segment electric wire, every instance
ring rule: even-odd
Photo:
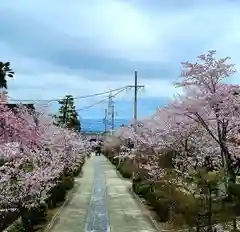
[[[124,86],[124,87],[117,88],[112,90],[110,90],[103,92],[87,95],[80,96],[76,97],[73,97],[74,100],[81,99],[82,99],[98,96],[114,92],[120,90],[124,89],[124,90],[128,88],[128,86]],[[44,99],[37,99],[33,100],[29,99],[21,99],[23,100],[17,99],[9,98],[10,101],[17,102],[46,102],[50,103],[51,102],[62,100],[64,98],[52,99],[48,99],[50,100]]]
[[[105,98],[99,101],[87,106],[76,110],[78,112],[83,110],[88,109],[92,107],[102,103],[108,101],[109,97]],[[127,89],[127,87],[125,87],[125,88],[120,90],[116,93],[111,95],[113,97],[114,97]]]

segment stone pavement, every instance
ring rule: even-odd
[[[103,156],[94,156],[88,160],[84,166],[83,171],[83,177],[77,178],[77,185],[79,185],[73,197],[68,204],[62,211],[57,221],[51,231],[52,232],[131,232],[153,232],[155,231],[147,219],[143,216],[138,204],[129,192],[130,182],[119,177],[113,165]]]

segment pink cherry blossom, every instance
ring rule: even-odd
[[[188,176],[195,172],[199,168],[204,167],[210,169],[217,169],[224,168],[226,177],[231,177],[232,182],[236,177],[240,169],[239,147],[235,142],[238,138],[240,127],[240,86],[226,83],[227,78],[236,72],[233,64],[227,64],[229,58],[215,59],[215,51],[211,51],[206,55],[200,55],[195,63],[186,62],[182,63],[182,71],[180,79],[175,85],[183,89],[183,93],[179,95],[165,107],[157,110],[155,114],[147,119],[138,122],[136,130],[131,126],[127,127],[122,127],[113,135],[122,141],[121,150],[117,156],[121,156],[125,158],[131,154],[135,159],[139,161],[141,166],[149,171],[150,176],[157,179],[164,175],[164,170],[159,167],[159,160],[163,152],[167,150],[173,155],[172,160],[175,171]],[[125,149],[126,145],[124,141],[129,138],[134,141],[135,147],[134,152]]]
[[[14,211],[19,214],[23,209],[32,208],[48,197],[50,189],[54,187],[64,172],[72,169],[77,162],[83,162],[86,154],[90,152],[90,145],[79,133],[62,128],[56,127],[53,123],[53,119],[45,113],[39,113],[37,124],[34,118],[24,107],[20,107],[17,111],[13,111],[8,108],[6,104],[6,97],[2,94],[0,108],[0,157],[3,162],[0,168],[0,218],[6,217],[9,211]]]

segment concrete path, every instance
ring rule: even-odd
[[[155,231],[150,223],[143,215],[137,203],[129,192],[130,182],[119,177],[116,172],[115,167],[103,156],[98,157],[94,156],[88,160],[84,166],[83,171],[83,177],[77,179],[78,185],[79,185],[73,197],[69,203],[62,211],[57,221],[51,231],[52,232],[153,232]]]

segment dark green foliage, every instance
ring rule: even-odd
[[[58,115],[53,116],[56,120],[56,125],[61,126],[68,127],[66,128],[77,130],[75,131],[80,131],[81,127],[80,129],[81,126],[80,122],[78,118],[78,114],[75,107],[74,103],[74,99],[72,95],[66,95],[63,99],[59,101],[60,106]]]
[[[48,207],[46,203],[44,202],[45,203],[41,203],[38,208],[32,209],[33,210],[27,212],[23,217],[22,215],[22,224],[26,232],[27,231],[33,231],[34,224],[35,225],[37,225],[40,221],[44,221],[46,217],[47,213],[47,211]]]
[[[66,190],[69,190],[73,188],[74,186],[74,180],[73,176],[66,176],[68,177],[63,177],[62,180],[64,182],[62,182]]]
[[[109,149],[104,151],[104,155],[115,165],[123,177],[128,178],[132,177],[132,174],[135,170],[135,178],[132,182],[132,189],[136,194],[145,199],[145,202],[158,214],[159,221],[164,222],[168,222],[177,227],[186,226],[199,228],[209,226],[209,228],[216,223],[229,222],[239,215],[240,215],[240,184],[236,184],[230,183],[229,188],[229,197],[215,197],[218,186],[218,181],[222,182],[222,174],[221,169],[219,172],[199,170],[199,172],[193,178],[188,180],[198,184],[202,194],[201,198],[197,197],[193,194],[186,194],[185,190],[175,184],[167,180],[176,174],[171,171],[174,167],[173,166],[172,158],[177,154],[173,151],[163,151],[161,156],[159,156],[159,167],[169,170],[169,177],[168,175],[160,181],[153,181],[146,170],[142,168],[136,168],[131,160],[127,159],[119,164],[119,160],[115,157],[118,153],[117,149],[114,150]]]
[[[13,78],[14,74],[14,73],[10,67],[10,62],[0,62],[0,88],[4,88],[7,89],[7,82],[6,78],[9,77],[9,78]]]
[[[127,161],[123,161],[119,166],[119,171],[124,178],[131,178],[132,176],[132,174],[134,170],[134,168],[132,160],[125,160]]]
[[[23,221],[16,221],[8,231],[9,232],[26,232],[26,231],[22,222]]]
[[[77,176],[81,173],[82,165],[78,166],[76,166],[73,170],[74,177],[75,176]]]
[[[47,199],[48,207],[51,208],[55,208],[58,204],[59,203],[65,200],[66,196],[68,190],[72,189],[74,185],[74,182],[73,173],[70,173],[68,172],[61,178],[59,182],[50,192],[50,196],[48,200]]]
[[[6,161],[2,158],[0,158],[0,167],[4,165]]]
[[[240,199],[240,184],[235,184],[231,183],[230,185],[229,183],[229,192],[234,196]]]
[[[149,191],[144,197],[152,208],[156,211],[159,217],[159,220],[162,222],[166,222],[169,218],[169,207],[170,201],[164,197],[161,197],[158,192],[153,192]]]
[[[133,191],[137,194],[142,197],[145,197],[148,193],[152,192],[152,182],[148,180],[143,181],[139,180],[134,180],[133,183],[132,188],[133,186]]]

